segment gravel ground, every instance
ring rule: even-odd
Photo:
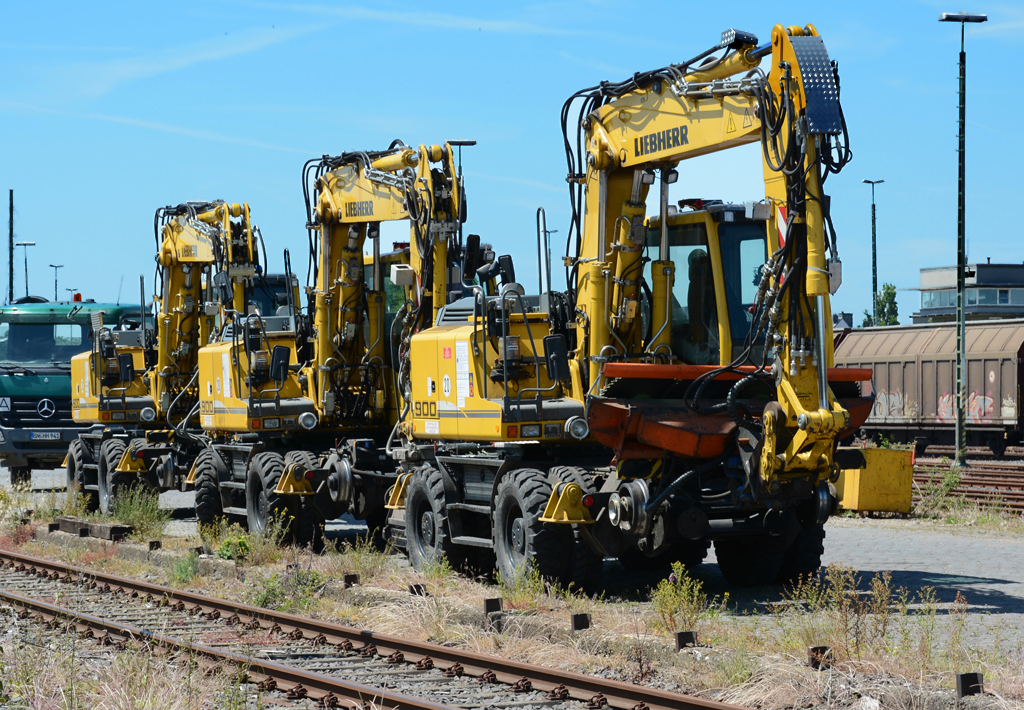
[[[960,591],[970,604],[972,631],[981,635],[998,630],[1005,637],[1024,637],[1024,536],[990,529],[944,525],[919,520],[867,519],[836,518],[828,524],[823,564],[845,564],[860,573],[865,582],[877,572],[891,571],[895,588],[905,587],[913,591],[929,586],[935,589],[938,602],[952,602]],[[713,547],[706,564],[696,568],[696,575],[704,581],[708,592],[719,595],[728,590],[739,605],[756,605],[766,600],[778,600],[778,592],[774,589],[738,593],[728,588],[717,569]],[[196,535],[196,522],[192,505],[193,494],[170,491],[160,495],[161,506],[175,511],[167,532],[171,537]],[[636,575],[622,575],[620,566],[610,561],[605,564],[605,581],[610,593],[629,598],[638,587]],[[41,499],[53,486],[63,486],[64,472],[60,471],[33,471],[33,490]],[[328,525],[327,537],[345,539],[364,533],[365,526],[347,516]],[[9,473],[0,467],[0,485],[10,485]]]

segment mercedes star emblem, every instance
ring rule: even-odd
[[[51,399],[45,398],[37,404],[37,412],[42,418],[47,419],[52,417],[56,412],[56,405]]]

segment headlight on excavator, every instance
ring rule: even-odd
[[[143,407],[140,412],[140,417],[142,421],[147,422],[153,422],[156,418],[156,413],[154,408],[150,407]]]
[[[266,350],[257,350],[252,353],[252,361],[251,368],[254,373],[261,373],[261,374],[269,372],[270,364],[270,352]]]
[[[313,412],[304,412],[298,416],[298,424],[307,430],[311,430],[316,427],[318,422],[317,417]]]
[[[574,416],[565,422],[565,430],[569,435],[578,440],[584,440],[589,434],[589,426],[586,420],[582,417],[578,416]]]

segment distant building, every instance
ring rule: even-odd
[[[969,265],[965,286],[965,315],[968,320],[986,320],[1024,317],[1024,264],[993,264],[989,262]],[[956,317],[956,267],[921,268],[920,277],[921,307],[919,311],[912,314],[913,324],[954,321]]]
[[[855,327],[853,325],[853,317],[852,313],[839,312],[841,313],[833,313],[833,330],[836,331]]]

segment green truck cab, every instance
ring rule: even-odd
[[[51,302],[39,297],[28,297],[0,307],[0,464],[10,470],[12,483],[28,481],[32,469],[55,469],[61,467],[70,442],[90,427],[75,424],[72,417],[70,366],[73,355],[91,349],[91,315],[102,311],[104,322],[122,331],[139,328],[139,306],[98,303],[93,301]]]

